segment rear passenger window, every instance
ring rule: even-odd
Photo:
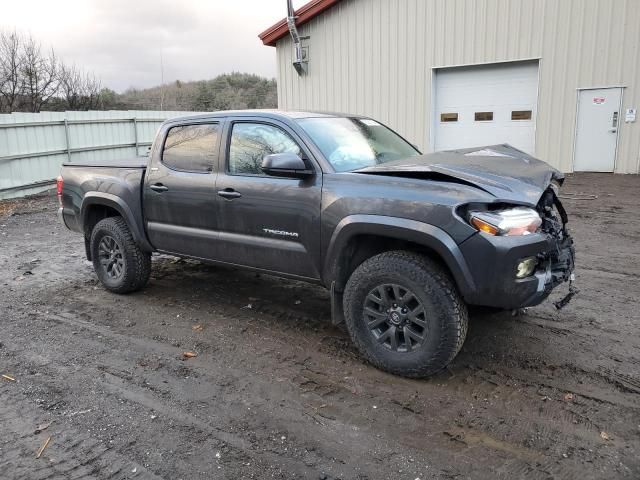
[[[177,170],[192,172],[206,173],[213,170],[216,158],[219,130],[219,124],[197,124],[172,127],[169,131],[165,141],[162,157],[162,163],[171,168]]]

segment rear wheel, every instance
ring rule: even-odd
[[[142,251],[136,243],[125,221],[120,217],[109,217],[98,222],[93,229],[90,241],[91,255],[95,271],[101,283],[109,290],[116,293],[127,293],[135,291],[145,286],[149,279],[151,267],[151,258],[149,254]]]
[[[423,377],[431,375],[444,368],[459,352],[466,336],[468,321],[467,310],[453,282],[442,268],[426,257],[412,252],[392,251],[377,255],[363,262],[353,273],[347,283],[344,296],[344,305],[346,324],[353,342],[370,362],[380,368],[395,374],[411,377]]]

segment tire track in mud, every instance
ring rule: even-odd
[[[640,369],[634,366],[640,363],[634,356],[633,348],[618,348],[615,352],[602,347],[606,345],[622,345],[625,337],[620,331],[605,331],[599,326],[576,321],[571,315],[559,321],[558,314],[548,309],[536,308],[506,324],[504,314],[496,325],[485,317],[481,320],[489,329],[467,343],[461,361],[468,353],[473,359],[473,363],[490,370],[498,370],[505,375],[532,386],[538,385],[557,389],[591,398],[596,401],[640,410],[640,389]],[[488,349],[485,342],[490,338],[494,343],[494,348]],[[515,348],[511,344],[515,338]]]
[[[107,364],[102,363],[95,367],[86,365],[83,374],[100,379],[106,394],[125,399],[155,413],[160,417],[170,420],[189,430],[203,435],[207,441],[215,440],[212,448],[225,451],[224,457],[230,457],[242,464],[253,464],[263,472],[268,472],[278,478],[287,478],[291,475],[296,478],[311,478],[321,473],[314,466],[324,463],[328,472],[332,469],[330,464],[335,462],[334,457],[323,457],[319,448],[315,446],[305,449],[294,445],[291,440],[282,449],[265,448],[264,443],[272,443],[272,435],[259,432],[234,429],[233,425],[242,423],[242,417],[229,423],[228,419],[234,417],[234,413],[223,409],[221,413],[215,417],[205,419],[180,410],[171,400],[180,395],[180,390],[171,391],[167,388],[160,392],[150,385],[151,378],[135,383],[133,374],[127,371],[128,360],[123,361],[116,358],[103,358]],[[109,328],[90,323],[79,315],[72,313],[64,312],[60,314],[49,314],[43,316],[52,322],[70,325],[77,330],[84,329],[87,333],[100,335],[103,340],[110,339],[114,341],[114,345],[133,344],[136,355],[143,354],[148,356],[157,354],[174,359],[180,355],[181,349],[158,342],[127,336],[113,331]],[[219,369],[228,372],[229,367],[222,366],[215,368],[208,368],[206,375],[210,381],[215,382]],[[46,377],[57,378],[66,376],[66,372],[53,369]],[[342,464],[341,471],[347,471],[347,478],[356,478],[356,472]],[[236,378],[241,377],[244,373],[240,371],[233,371]],[[375,470],[371,470],[369,478],[375,478]],[[229,402],[229,406],[236,407],[234,403]],[[275,428],[280,432],[287,429]]]
[[[56,478],[79,479],[124,479],[132,477],[132,471],[136,472],[136,478],[147,480],[156,480],[160,478],[137,463],[116,453],[113,449],[93,439],[89,435],[70,426],[61,417],[46,417],[36,409],[31,408],[17,395],[12,395],[9,389],[0,390],[0,412],[3,436],[0,442],[0,471],[4,472],[5,478],[39,480]],[[44,417],[53,422],[41,435],[35,435],[34,430],[38,424],[42,423]],[[35,458],[36,452],[49,435],[52,439],[40,458]]]
[[[553,446],[568,446],[577,443],[575,439],[580,438],[579,443],[598,441],[598,431],[591,425],[585,424],[576,416],[562,410],[559,416],[557,410],[549,408],[535,414],[533,420],[511,424],[504,422],[505,429],[496,429],[492,422],[484,422],[473,416],[471,421],[457,423],[459,427],[472,431],[471,438],[480,438],[484,441],[470,442],[471,448],[493,449],[509,455],[510,450],[506,447],[511,444],[511,450],[516,451],[529,443],[528,432],[536,431],[537,440],[534,444],[537,457],[546,461],[531,463],[531,457],[520,459],[525,464],[518,466],[517,471],[544,471],[567,474],[576,471],[576,465],[559,464],[557,458],[563,455],[557,448],[550,452]],[[370,385],[353,386],[341,381],[337,382],[331,378],[331,372],[315,371],[308,367],[296,366],[292,372],[282,371],[283,375],[299,372],[297,376],[292,377],[292,383],[297,384],[304,395],[312,394],[319,402],[333,399],[340,402],[347,401],[354,391],[361,390],[360,396],[369,396]],[[375,418],[350,417],[339,409],[326,409],[321,410],[320,423],[329,424],[336,419],[358,425],[361,429],[375,422]],[[415,427],[415,407],[407,409],[403,404],[401,413],[391,413],[402,419],[402,423],[410,426],[415,436],[433,435],[433,431]],[[104,336],[115,335],[111,330],[91,324],[85,320],[78,321],[73,314],[69,314],[73,320],[67,319],[76,325],[86,327],[99,332]],[[121,341],[133,341],[137,348],[148,347],[148,342],[127,336]],[[402,430],[407,426],[400,426],[400,432],[394,429],[386,435],[399,438],[401,443],[407,443],[402,437]],[[499,409],[494,405],[491,412],[485,412],[487,418],[499,418]],[[175,347],[168,347],[161,345],[157,348],[171,351],[173,355],[177,353]],[[245,449],[246,445],[238,444],[238,449]],[[412,439],[408,444],[415,448],[415,443]],[[377,395],[384,393],[383,389],[378,391]],[[296,355],[291,357],[296,364]],[[122,377],[116,373],[113,378]],[[548,458],[551,452],[554,458]],[[512,407],[509,402],[505,407]],[[424,405],[422,411],[428,407]],[[420,419],[428,421],[432,419]]]

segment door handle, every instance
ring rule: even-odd
[[[231,188],[226,188],[223,190],[221,190],[217,192],[219,196],[220,196],[226,199],[230,200],[234,198],[238,198],[242,196],[242,194],[238,192]]]
[[[155,183],[157,184],[151,184],[149,188],[154,191],[160,193],[168,190],[168,187],[160,183]]]

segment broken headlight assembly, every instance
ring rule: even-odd
[[[480,231],[495,236],[518,236],[531,234],[536,232],[540,227],[542,223],[542,219],[536,210],[525,207],[514,207],[498,210],[488,211],[472,210],[468,212],[468,220],[470,224]]]

